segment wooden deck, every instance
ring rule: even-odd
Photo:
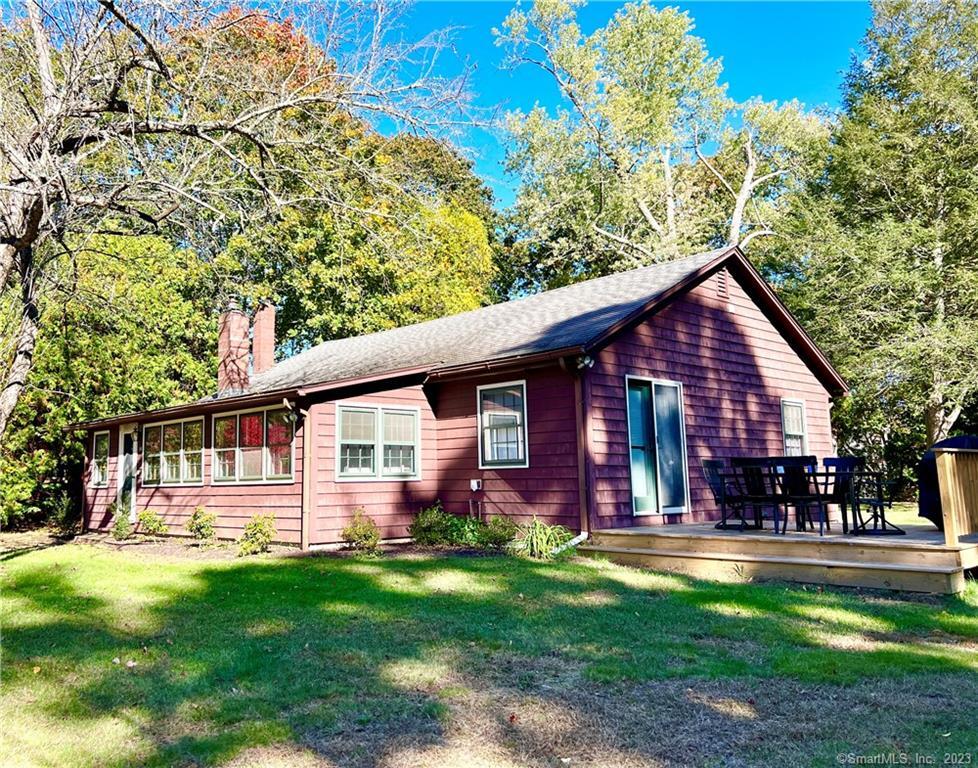
[[[582,555],[607,558],[619,563],[687,574],[694,577],[727,581],[775,580],[938,593],[956,593],[964,590],[966,569],[978,568],[978,535],[967,536],[953,546],[946,545],[943,534],[931,525],[903,524],[908,535],[876,537],[843,535],[840,531],[820,537],[818,533],[789,531],[785,536],[766,531],[715,530],[712,523],[596,530],[592,532],[591,541],[578,549]]]

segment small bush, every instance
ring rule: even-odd
[[[207,512],[204,506],[197,506],[187,523],[186,529],[194,538],[203,543],[207,543],[212,542],[215,536],[215,529],[216,515]]]
[[[119,541],[127,540],[132,538],[134,534],[134,528],[132,523],[130,522],[128,514],[123,513],[114,503],[111,507],[111,511],[113,518],[113,524],[111,530],[111,534],[113,538]]]
[[[241,536],[238,541],[238,555],[243,556],[267,552],[276,534],[273,515],[256,515],[247,523]]]
[[[150,536],[165,536],[168,532],[168,527],[160,515],[152,509],[145,509],[138,513],[138,526],[141,533]]]
[[[49,520],[57,536],[63,538],[71,538],[77,533],[80,520],[80,506],[68,493],[61,493],[50,501],[51,511]]]
[[[547,560],[553,557],[553,551],[573,538],[573,534],[566,527],[559,525],[548,525],[534,516],[531,522],[519,528],[519,535],[514,544],[514,550],[533,558]]]
[[[409,527],[409,533],[415,543],[425,546],[434,546],[451,544],[455,516],[445,512],[440,501],[431,506],[422,510]]]
[[[355,509],[353,520],[341,531],[341,537],[350,549],[369,554],[374,554],[379,550],[380,534],[378,528],[373,519],[367,516],[362,508]]]
[[[505,546],[515,538],[518,528],[509,518],[495,517],[486,522],[470,517],[457,516],[444,511],[440,502],[421,511],[409,528],[409,532],[416,543],[425,546],[453,546],[486,549],[498,549]]]
[[[519,531],[519,527],[511,519],[504,517],[492,517],[485,523],[479,532],[478,542],[481,547],[487,549],[502,549],[514,541]]]

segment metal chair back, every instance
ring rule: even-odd
[[[854,476],[865,471],[865,459],[860,457],[825,457],[822,464],[832,477],[826,477],[825,484],[825,494],[829,503],[842,504],[848,501],[853,488]]]
[[[720,505],[724,496],[724,480],[722,476],[725,465],[724,460],[710,459],[703,459],[702,464],[703,472],[714,498],[715,504]]]

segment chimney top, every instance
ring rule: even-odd
[[[252,350],[253,374],[259,374],[268,370],[274,365],[275,347],[275,325],[276,311],[274,305],[268,301],[262,301],[255,314],[253,327]]]

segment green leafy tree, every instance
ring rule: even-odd
[[[0,451],[0,524],[27,522],[43,517],[76,480],[85,449],[78,436],[65,429],[72,423],[89,418],[161,406],[201,396],[212,390],[216,367],[215,352],[216,316],[211,309],[215,301],[206,286],[214,283],[210,267],[191,251],[174,248],[160,237],[109,237],[95,238],[73,263],[74,271],[59,276],[65,290],[51,296],[43,310],[50,320],[39,335],[31,381],[13,414]],[[16,312],[7,312],[7,323],[16,324]]]
[[[360,205],[364,184],[382,196],[397,182],[371,166],[368,176],[350,152],[347,126],[371,118],[428,135],[457,120],[466,103],[465,72],[447,79],[417,62],[436,59],[449,45],[445,33],[435,32],[414,43],[397,32],[397,12],[384,2],[341,4],[324,14],[316,4],[291,4],[285,20],[265,6],[220,9],[208,0],[68,2],[64,0],[32,0],[0,6],[0,293],[18,321],[0,340],[0,439],[29,380],[51,297],[60,287],[50,276],[67,270],[91,237],[107,234],[150,234],[163,231],[211,256],[257,218],[273,217],[292,203],[314,201],[337,217],[371,223],[374,210]],[[302,162],[310,150],[324,163]]]
[[[949,435],[978,395],[978,256],[974,247],[978,228],[978,10],[972,2],[939,3],[877,2],[861,56],[854,62],[845,83],[844,112],[833,133],[830,158],[823,177],[796,196],[792,215],[782,221],[783,240],[771,240],[763,259],[792,306],[849,381],[852,394],[836,409],[835,420],[844,449],[866,452],[889,465],[892,474],[909,478],[915,461],[926,446]]]
[[[248,229],[240,236],[233,237],[219,260],[221,272],[237,285],[246,285],[251,299],[273,298],[280,309],[277,322],[286,353],[325,340],[362,334],[472,309],[489,302],[495,273],[495,239],[491,195],[466,162],[441,143],[408,135],[385,138],[369,132],[361,125],[351,125],[350,151],[358,156],[357,164],[370,174],[370,166],[378,166],[396,182],[381,190],[365,185],[346,194],[367,212],[361,221],[337,216],[331,208],[314,203],[286,208],[277,219]],[[317,163],[315,152],[304,161]],[[355,188],[358,182],[355,177],[346,183]]]
[[[693,21],[675,8],[658,9],[646,1],[627,3],[604,27],[587,36],[580,30],[573,1],[546,0],[508,14],[496,42],[507,47],[511,66],[536,66],[551,78],[563,99],[553,114],[539,105],[528,113],[511,113],[506,122],[514,144],[507,157],[509,170],[520,177],[518,197],[508,221],[511,291],[547,287],[674,257],[694,249],[724,243],[746,245],[756,238],[773,234],[772,222],[780,196],[825,148],[826,124],[795,103],[780,105],[754,101],[737,106],[727,96],[719,61],[711,59],[702,40],[692,34]]]

